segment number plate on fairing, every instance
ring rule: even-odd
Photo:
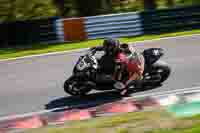
[[[77,65],[77,69],[81,71],[82,70],[88,67],[88,65],[85,61],[85,57],[83,57]]]

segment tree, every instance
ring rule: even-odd
[[[63,17],[70,16],[88,16],[100,14],[111,12],[112,6],[112,0],[52,0],[55,6],[56,6],[60,16],[65,16]]]
[[[74,0],[53,0],[54,5],[57,7],[58,12],[59,16],[65,17],[68,16],[72,16],[77,15],[71,12],[75,11],[75,7],[76,7]]]
[[[0,3],[0,19],[1,21],[6,20],[11,20],[15,18],[15,13],[14,13],[16,6],[16,0],[1,0]]]
[[[91,16],[95,15],[108,13],[111,12],[112,7],[112,3],[111,0],[76,0],[76,6],[80,16]]]
[[[37,0],[1,0],[0,5],[0,21],[10,21],[23,20],[39,18],[54,16],[55,16],[57,12],[56,9],[53,5],[52,1],[50,0],[39,1]]]
[[[65,5],[64,7],[65,4],[65,0],[53,0],[53,4],[57,7],[58,13],[59,11],[60,16],[64,16],[65,12]]]
[[[166,3],[167,7],[171,7],[169,8],[174,7],[175,7],[175,1],[173,0],[166,0]]]
[[[147,10],[155,10],[157,6],[156,3],[156,1],[154,0],[144,0],[144,9]]]

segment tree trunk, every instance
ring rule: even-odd
[[[65,5],[64,7],[65,3],[65,0],[53,0],[54,6],[55,4],[59,12],[60,16],[64,16],[65,14]]]
[[[12,21],[16,19],[16,13],[15,15],[16,5],[16,0],[10,0],[8,1],[9,5],[9,8],[7,17],[7,21]]]
[[[167,3],[166,2],[168,8],[169,6],[170,8],[175,6],[175,1],[173,0],[168,0],[166,1]]]
[[[155,10],[157,6],[156,3],[156,1],[154,0],[144,0],[144,6],[145,10]]]
[[[92,16],[104,13],[106,13],[110,12],[111,8],[111,1],[109,0],[76,0],[77,9],[79,12],[80,16]]]
[[[112,8],[112,0],[101,0],[101,7],[103,10],[102,11],[106,13],[107,13],[111,12]]]

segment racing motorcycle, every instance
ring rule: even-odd
[[[95,57],[91,52],[88,52],[88,53],[80,57],[74,67],[72,75],[64,82],[64,91],[69,94],[73,96],[81,96],[85,95],[91,91],[93,89],[102,91],[115,89],[113,86],[118,82],[109,77],[109,75],[105,76],[102,81],[96,78],[97,77],[99,73],[98,71],[100,68],[98,61]],[[171,69],[166,62],[160,60],[160,59],[164,54],[164,50],[161,48],[150,48],[143,51],[142,54],[144,57],[145,61],[145,65],[142,82],[142,87],[158,85],[162,84],[165,80],[167,80],[170,74],[171,70]],[[128,86],[128,88],[133,89],[137,86],[137,82],[136,84],[132,84],[131,86]]]

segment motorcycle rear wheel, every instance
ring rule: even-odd
[[[155,70],[155,73],[159,74],[160,77],[161,78],[153,83],[157,85],[164,83],[163,82],[167,80],[171,72],[171,68],[166,64],[156,63],[155,65],[154,63],[153,70],[154,72]]]

